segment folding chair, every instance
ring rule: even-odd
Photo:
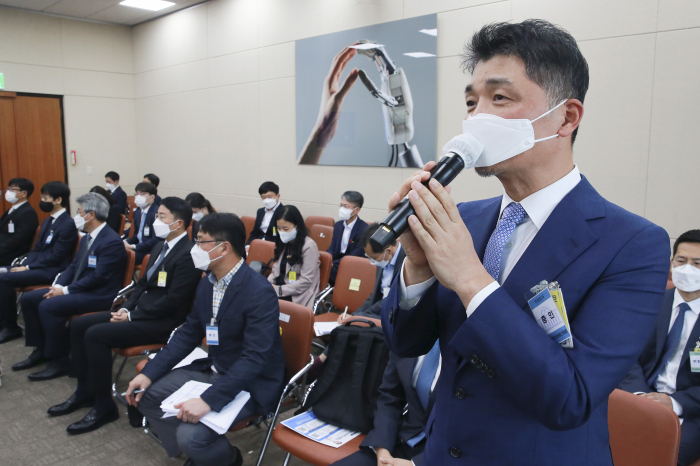
[[[186,230],[188,238],[191,240],[193,240],[192,235],[192,224],[190,224],[187,228]]]
[[[332,241],[333,233],[333,228],[325,225],[319,224],[315,224],[308,227],[309,235],[317,244],[319,251],[326,251],[330,246]]]
[[[28,252],[14,259],[11,264],[10,268],[20,266],[25,261],[28,256]],[[40,225],[35,232],[35,234],[33,237],[31,250],[36,250],[36,243],[39,237],[41,229]]]
[[[320,273],[319,294],[315,297],[313,308],[314,314],[317,314],[317,309],[320,304],[333,289],[328,283],[329,281],[331,269],[333,264],[332,255],[324,251],[320,251]]]
[[[308,230],[313,225],[318,224],[328,226],[333,228],[335,221],[332,217],[320,216],[308,216],[305,221],[305,224]]]
[[[274,258],[275,243],[271,241],[256,239],[251,242],[246,261],[249,264],[254,261],[259,261],[266,264]]]
[[[256,218],[249,216],[242,216],[240,217],[245,226],[246,238],[246,244],[253,230]]]
[[[126,215],[123,214],[121,215],[122,219],[121,223],[119,225],[119,236],[124,236],[124,228],[126,225]]]
[[[376,279],[377,267],[371,264],[368,259],[354,256],[346,256],[341,259],[336,278],[335,287],[330,289],[333,293],[332,305],[336,308],[343,311],[347,307],[349,315],[360,307],[373,291]],[[338,316],[332,312],[316,316],[316,322],[328,322],[335,321]],[[318,309],[318,303],[314,308]]]

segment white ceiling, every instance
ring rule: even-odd
[[[172,6],[156,12],[124,6],[119,4],[121,0],[0,0],[0,6],[5,6],[80,19],[94,20],[130,26],[177,11],[182,9],[209,0],[167,0],[176,3]]]

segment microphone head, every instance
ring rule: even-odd
[[[443,155],[448,155],[449,153],[453,153],[461,157],[465,164],[465,169],[473,168],[483,151],[483,146],[471,133],[466,133],[455,136],[443,148]]]

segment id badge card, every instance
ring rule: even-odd
[[[92,255],[91,255],[89,256],[88,257],[88,267],[92,268],[96,268],[97,263],[97,259],[96,256]]]
[[[689,359],[691,367],[691,372],[700,372],[700,349],[695,349],[697,350],[691,351],[689,353]]]
[[[46,237],[45,244],[50,244],[52,240],[53,236],[53,232],[52,230],[47,238]]]
[[[164,287],[166,286],[167,278],[167,272],[163,270],[159,272],[157,286],[160,287]]]
[[[273,236],[277,236],[277,231],[275,226],[273,226]]]
[[[294,271],[290,271],[289,274],[289,281],[292,282],[296,281],[297,279],[297,273]]]
[[[143,234],[145,236],[150,236],[150,227],[144,227]]]
[[[527,302],[539,326],[549,335],[551,339],[559,343],[572,336],[569,331],[549,290],[545,288]]]
[[[214,325],[215,326],[207,326],[206,329],[206,340],[208,345],[219,345],[218,327]]]
[[[8,227],[8,233],[14,233],[15,231],[14,223],[11,220],[8,224],[7,229]]]

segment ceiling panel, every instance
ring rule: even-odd
[[[115,5],[114,0],[60,0],[44,10],[44,12],[68,16],[80,18],[85,18]],[[122,6],[121,8],[127,8]]]
[[[33,10],[42,10],[49,7],[54,4],[62,0],[1,0],[0,5]]]

